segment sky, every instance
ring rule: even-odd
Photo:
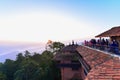
[[[120,24],[120,0],[0,0],[0,41],[12,41],[31,42],[46,42],[49,40],[58,41],[62,41],[78,39],[82,39],[93,38],[97,35],[115,26],[119,26]]]

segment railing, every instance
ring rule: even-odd
[[[82,57],[80,54],[78,54],[79,58],[79,62],[80,62],[84,70],[86,76],[88,74],[91,68]]]
[[[120,55],[120,51],[119,47],[108,45],[95,44],[87,45],[86,43],[85,47],[86,46],[97,49],[108,52],[118,55]]]
[[[81,58],[79,58],[79,61],[84,69],[85,75],[87,75],[91,68],[89,68],[91,67],[87,65],[86,62],[83,62],[85,61]]]

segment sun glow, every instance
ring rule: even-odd
[[[84,35],[86,38],[85,34],[86,35],[88,31],[87,26],[83,21],[79,21],[74,19],[74,18],[61,14],[60,14],[53,12],[26,12],[28,13],[14,14],[5,16],[1,16],[0,21],[0,39],[3,40],[21,41],[36,42],[48,42],[46,41],[50,39],[53,40],[67,40],[72,39],[79,38]],[[86,31],[83,31],[84,30]]]

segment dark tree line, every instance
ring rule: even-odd
[[[7,60],[3,63],[0,63],[0,80],[61,80],[60,71],[55,65],[56,64],[54,60],[53,59],[54,55],[53,52],[52,52],[45,50],[45,51],[41,53],[43,54],[35,53],[33,54],[35,55],[30,55],[32,54],[28,51],[25,51],[25,52],[24,56],[23,53],[19,53],[16,58],[16,60],[5,59]],[[61,50],[61,46],[55,46],[58,47],[56,48],[60,47]],[[63,44],[61,43],[58,44],[62,44],[62,48],[63,46]],[[53,48],[55,48],[54,46]]]

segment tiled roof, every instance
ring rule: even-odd
[[[80,45],[77,49],[79,53],[83,56],[84,60],[90,65],[91,69],[87,76],[86,75],[86,79],[84,80],[120,80],[120,62],[119,57],[115,57],[105,53],[104,52],[93,49],[87,47],[81,46]]]
[[[116,36],[120,36],[120,26],[116,27],[114,27],[109,30],[102,33],[96,36],[97,37],[107,37]]]
[[[65,53],[58,53],[54,56],[54,60],[58,61],[61,60],[65,61],[66,60],[74,60],[78,59],[77,53],[63,54]]]
[[[72,44],[73,45],[68,45],[61,49],[61,52],[76,52],[76,47],[77,49],[78,45]]]
[[[78,53],[79,52],[75,49],[79,46],[77,45],[73,45],[75,44],[71,45],[68,45],[63,48],[57,53],[56,54],[54,57],[54,60],[69,60],[76,59],[78,57],[76,56]],[[70,54],[66,54],[66,52],[68,53]]]

